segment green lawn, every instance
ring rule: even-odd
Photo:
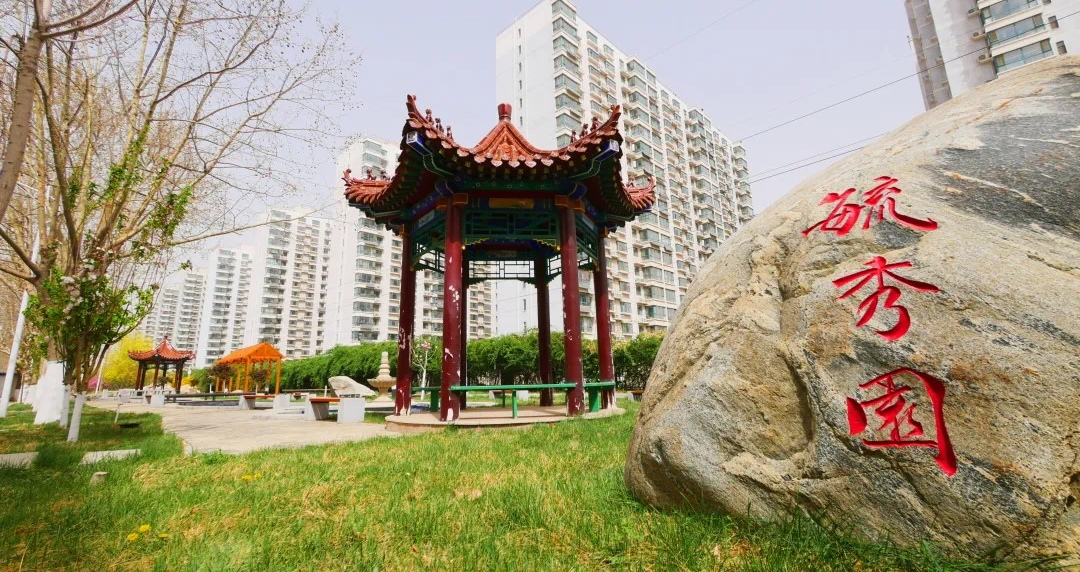
[[[175,456],[181,452],[181,444],[175,437],[162,435],[161,418],[157,415],[122,412],[119,418],[121,424],[135,426],[120,428],[113,424],[115,413],[91,408],[84,408],[79,443],[66,443],[67,431],[56,423],[33,425],[34,413],[28,405],[12,404],[6,418],[0,418],[0,454],[39,451],[38,465],[59,469],[78,463],[86,451],[139,448],[150,458]],[[4,484],[0,478],[0,487]]]
[[[0,570],[188,570],[211,571],[361,570],[398,571],[429,570],[736,570],[757,571],[1018,570],[1024,566],[1000,567],[951,561],[928,548],[901,550],[885,545],[862,544],[825,529],[804,517],[766,524],[690,512],[658,512],[636,502],[622,484],[622,469],[636,406],[631,404],[629,414],[620,417],[501,431],[460,430],[351,444],[268,451],[241,456],[209,455],[181,456],[177,440],[162,435],[155,416],[144,416],[136,435],[111,427],[111,412],[87,410],[87,441],[128,446],[129,437],[152,451],[141,458],[105,463],[94,468],[47,464],[27,470],[0,470]],[[29,417],[20,411],[0,425],[0,452],[50,443],[63,437],[51,430],[29,432]],[[91,487],[88,482],[94,469],[110,472],[106,485]]]

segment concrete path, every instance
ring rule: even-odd
[[[307,421],[297,414],[277,414],[268,409],[241,411],[238,407],[169,405],[152,408],[143,404],[126,403],[120,406],[120,422],[124,421],[125,413],[154,413],[162,416],[164,430],[177,435],[185,444],[185,452],[207,452],[218,451],[231,454],[240,454],[266,448],[291,447],[363,440],[383,436],[393,436],[397,434],[387,432],[384,425],[371,423],[338,423],[330,421]],[[86,404],[115,412],[117,402],[110,400],[95,400]]]

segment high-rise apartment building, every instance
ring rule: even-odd
[[[636,185],[644,184],[649,177],[655,178],[657,202],[652,211],[610,235],[606,245],[609,256],[612,333],[618,339],[629,338],[642,331],[666,330],[690,281],[719,244],[753,216],[745,149],[718,130],[704,110],[686,103],[660,81],[641,59],[624,53],[580,18],[573,4],[566,0],[544,0],[500,33],[496,40],[496,100],[514,105],[513,121],[533,145],[549,148],[565,147],[591,118],[607,119],[613,105],[622,106],[623,170]],[[514,282],[499,290],[499,333],[536,327],[534,287]],[[596,335],[591,276],[583,272],[580,283],[583,335]],[[560,324],[561,307],[552,303],[552,324]],[[562,300],[555,283],[550,300]]]
[[[1067,53],[1070,46],[1074,51],[1080,49],[1080,0],[938,0],[905,0],[920,83],[926,109],[930,109],[965,91],[1032,62]]]
[[[334,219],[335,231],[331,239],[327,291],[327,305],[325,350],[337,345],[348,345],[369,341],[396,340],[398,336],[402,243],[394,234],[366,217],[357,209],[348,206],[337,188],[334,195],[337,207]],[[367,176],[369,170],[373,177],[391,176],[396,165],[400,144],[364,137],[352,144],[338,159],[338,172],[351,169],[355,176]],[[422,271],[417,274],[417,301],[415,331],[418,335],[442,335],[442,275],[429,271]],[[494,332],[493,314],[494,306],[492,285],[486,283],[472,286],[469,291],[470,311],[469,338],[490,337]]]
[[[197,269],[182,272],[178,285],[172,286],[164,286],[157,293],[153,309],[140,326],[140,330],[157,342],[168,334],[174,347],[186,350],[196,349],[203,312],[204,288],[206,277],[204,272]]]
[[[249,307],[252,302],[252,273],[253,259],[251,247],[246,246],[234,248],[219,248],[210,252],[208,269],[206,275],[204,300],[202,306],[202,319],[199,331],[196,352],[196,367],[205,367],[229,353],[246,345],[245,334],[248,319]]]
[[[178,308],[180,296],[180,288],[176,286],[162,286],[155,295],[154,305],[150,313],[145,317],[140,325],[139,329],[156,342],[161,340],[164,335],[171,335],[176,323],[176,315]]]
[[[263,217],[264,225],[257,228],[253,258],[251,309],[248,314],[245,341],[249,344],[269,342],[288,358],[307,357],[319,353],[323,347],[332,226],[329,219],[311,216],[308,208],[297,208],[292,210],[270,209]]]
[[[193,269],[184,273],[177,312],[177,322],[171,338],[174,347],[185,350],[193,350],[197,347],[201,323],[205,289],[206,276],[205,272],[199,269]]]

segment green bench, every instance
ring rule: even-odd
[[[450,391],[460,393],[482,391],[509,391],[511,395],[512,418],[518,417],[518,409],[517,390],[572,389],[576,385],[572,383],[553,383],[551,384],[497,385],[477,385],[465,386],[459,385],[451,386]],[[601,406],[600,391],[604,389],[611,389],[615,388],[615,382],[584,382],[584,387],[588,394],[590,412],[598,412]],[[432,410],[438,409],[439,401],[439,392],[442,388],[438,386],[430,386],[426,387],[414,387],[412,393],[426,391],[431,392],[431,406]],[[505,404],[505,395],[503,403]]]

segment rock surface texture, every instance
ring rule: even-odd
[[[630,447],[624,480],[641,500],[660,507],[696,505],[734,514],[776,518],[800,507],[851,523],[872,538],[908,543],[930,540],[969,556],[1080,554],[1080,117],[1080,57],[1057,57],[1015,71],[948,102],[801,184],[727,241],[702,269],[686,297],[654,364]]]

